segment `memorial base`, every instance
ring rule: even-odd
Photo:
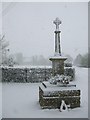
[[[46,87],[41,84],[41,86],[39,86],[39,101],[41,108],[46,109],[44,108],[50,109],[54,109],[58,108],[59,110],[61,103],[61,102],[63,99],[68,107],[69,105],[69,108],[74,109],[72,108],[80,107],[80,90],[75,87],[71,86],[73,87],[58,87],[54,85],[50,85],[49,82],[47,82],[45,83]]]

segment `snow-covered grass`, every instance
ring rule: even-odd
[[[86,68],[75,68],[76,72],[76,79],[73,83],[77,85],[78,89],[79,87],[81,91],[81,106],[80,108],[76,108],[72,110],[61,112],[57,109],[41,109],[38,101],[39,99],[39,87],[40,83],[3,83],[2,88],[2,117],[5,118],[88,118],[88,69]]]
[[[0,120],[2,117],[2,85],[0,81]]]

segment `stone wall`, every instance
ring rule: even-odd
[[[2,82],[21,82],[19,83],[26,82],[38,82],[47,81],[52,75],[52,68],[15,68],[12,67],[8,68],[1,68],[2,70]],[[72,77],[72,81],[74,79],[75,75],[75,69],[69,68],[65,68],[65,75],[69,75]]]

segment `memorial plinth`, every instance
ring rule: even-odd
[[[66,57],[58,56],[53,56],[55,57],[51,57],[48,59],[52,61],[52,72],[53,76],[54,76],[58,74],[60,75],[64,74],[64,62],[67,58]]]
[[[80,90],[76,87],[61,87],[54,85],[52,85],[48,82],[44,82],[45,86],[46,84],[46,88],[45,88],[42,83],[39,87],[39,101],[41,108],[45,109],[46,108],[50,109],[57,108],[59,109],[61,104],[61,101],[64,100],[67,106],[70,106],[68,107],[72,109],[75,108],[80,107]]]

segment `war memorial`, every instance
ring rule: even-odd
[[[61,50],[60,39],[60,35],[61,31],[59,29],[59,25],[61,24],[61,20],[60,22],[59,18],[57,18],[52,22],[56,25],[56,29],[54,33],[55,33],[55,51],[54,56],[50,57],[49,61],[50,59],[52,62],[52,77],[47,81],[42,82],[42,83],[39,87],[39,101],[41,108],[45,109],[46,108],[52,109],[55,108],[60,108],[60,107],[62,103],[63,100],[64,102],[67,106],[67,107],[72,109],[73,108],[80,107],[80,91],[75,84],[74,85],[72,79],[71,81],[71,76],[65,75],[64,62],[67,58],[64,56],[62,56]]]

